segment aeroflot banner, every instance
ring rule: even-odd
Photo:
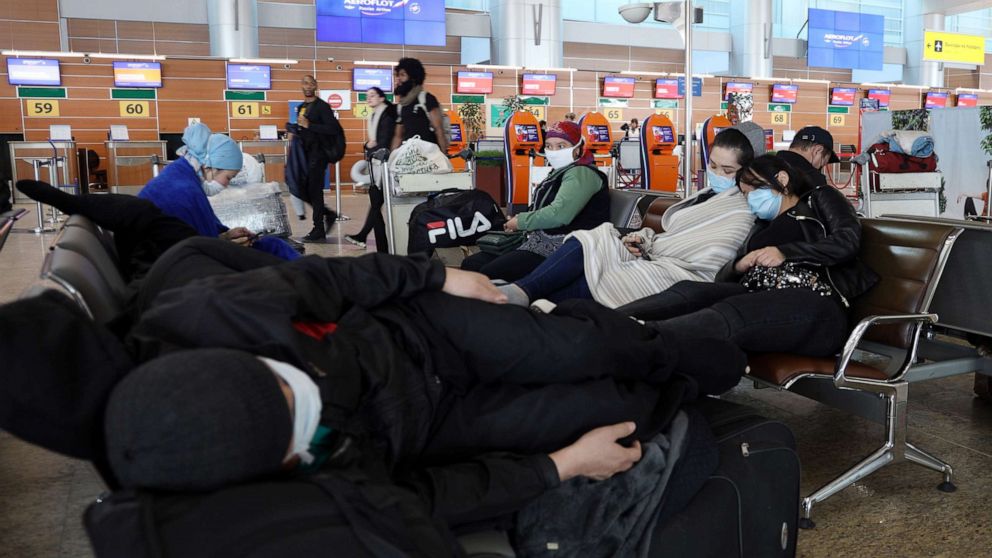
[[[446,39],[444,0],[316,0],[316,32],[318,41],[439,46],[445,46]]]
[[[883,70],[884,40],[884,16],[814,9],[809,9],[808,54],[808,65],[814,67],[824,67],[848,69]]]

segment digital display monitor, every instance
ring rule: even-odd
[[[611,140],[609,127],[605,125],[586,125],[587,133],[591,138],[593,142],[600,143],[609,143]]]
[[[684,80],[670,78],[658,78],[656,82],[654,98],[659,99],[679,99],[683,97],[684,93]]]
[[[932,91],[927,93],[925,99],[925,104],[924,108],[929,109],[946,108],[949,94],[946,92],[936,92]]]
[[[524,73],[522,79],[522,86],[521,90],[523,95],[542,96],[553,96],[556,92],[556,84],[557,76],[553,74],[530,74]]]
[[[771,103],[784,103],[793,104],[797,102],[798,92],[799,85],[789,84],[774,84],[772,90]]]
[[[8,81],[10,85],[41,86],[61,86],[60,68],[59,61],[54,59],[29,59],[9,58],[7,61]]]
[[[696,77],[692,77],[692,96],[697,97],[702,96],[702,78]],[[684,76],[678,78],[679,80],[679,93],[680,97],[685,97],[685,80]]]
[[[372,87],[377,87],[384,92],[388,92],[392,91],[392,82],[393,74],[391,69],[387,68],[361,68],[355,67],[352,73],[352,91],[366,91]]]
[[[270,66],[264,65],[255,65],[235,64],[229,63],[227,66],[227,89],[250,90],[267,90],[271,88],[271,71]]]
[[[879,101],[879,107],[881,108],[888,107],[890,102],[891,96],[891,90],[885,89],[869,89],[868,91],[867,98],[871,99],[875,99]]]
[[[969,93],[959,93],[957,96],[957,100],[956,107],[976,107],[978,103],[978,95]]]
[[[463,140],[461,124],[455,123],[450,124],[450,136],[451,134],[450,142],[462,142]]]
[[[126,88],[158,88],[162,87],[162,81],[161,64],[158,62],[139,62],[113,61],[113,68],[115,87]]]
[[[517,142],[523,142],[538,143],[540,140],[538,126],[533,124],[515,124],[514,129],[516,136]]]
[[[605,76],[604,80],[603,91],[603,97],[612,98],[632,98],[634,95],[634,87],[637,79],[633,77]]]
[[[752,93],[753,89],[753,84],[744,82],[729,82],[725,84],[725,90],[724,101],[729,100],[730,93]]]
[[[831,91],[830,105],[843,106],[853,106],[856,93],[856,88],[848,88],[834,87]]]
[[[675,143],[675,137],[673,129],[671,126],[652,126],[652,134],[656,143]]]
[[[456,92],[460,94],[491,94],[493,91],[493,72],[460,71],[457,73]]]
[[[808,66],[879,71],[883,69],[885,21],[884,15],[877,15],[816,9],[808,9],[808,23],[807,60]]]
[[[444,0],[316,0],[316,41],[407,45],[446,46],[447,40]]]

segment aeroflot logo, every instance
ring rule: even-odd
[[[470,237],[476,234],[490,230],[492,226],[491,222],[480,212],[476,211],[470,225],[466,230],[460,217],[443,221],[436,221],[427,223],[428,235],[431,244],[436,244],[439,239],[447,235],[453,240],[460,238]]]
[[[830,33],[826,33],[823,37],[824,42],[829,43],[838,48],[846,48],[858,42],[862,43],[864,47],[870,46],[870,39],[863,34],[857,35]]]
[[[377,16],[389,14],[396,9],[401,9],[408,4],[411,0],[343,0],[343,8],[350,10],[358,9],[362,15],[371,16]],[[419,5],[414,3],[417,9],[414,13],[419,12]]]

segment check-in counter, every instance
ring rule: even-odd
[[[167,159],[166,141],[150,140],[148,141],[111,141],[105,142],[108,155],[108,180],[111,190],[116,193],[136,195],[157,173],[156,165],[164,165]]]

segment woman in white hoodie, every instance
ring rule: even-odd
[[[708,187],[668,209],[662,219],[663,233],[655,233],[650,227],[624,236],[611,224],[607,223],[593,229],[573,232],[565,244],[530,274],[517,282],[501,287],[508,296],[511,303],[526,305],[535,300],[546,299],[556,302],[572,298],[591,298],[608,307],[614,308],[664,290],[681,280],[713,281],[717,272],[733,258],[754,223],[754,216],[735,182],[736,172],[754,158],[754,149],[746,136],[736,129],[727,129],[716,136],[707,170]]]

